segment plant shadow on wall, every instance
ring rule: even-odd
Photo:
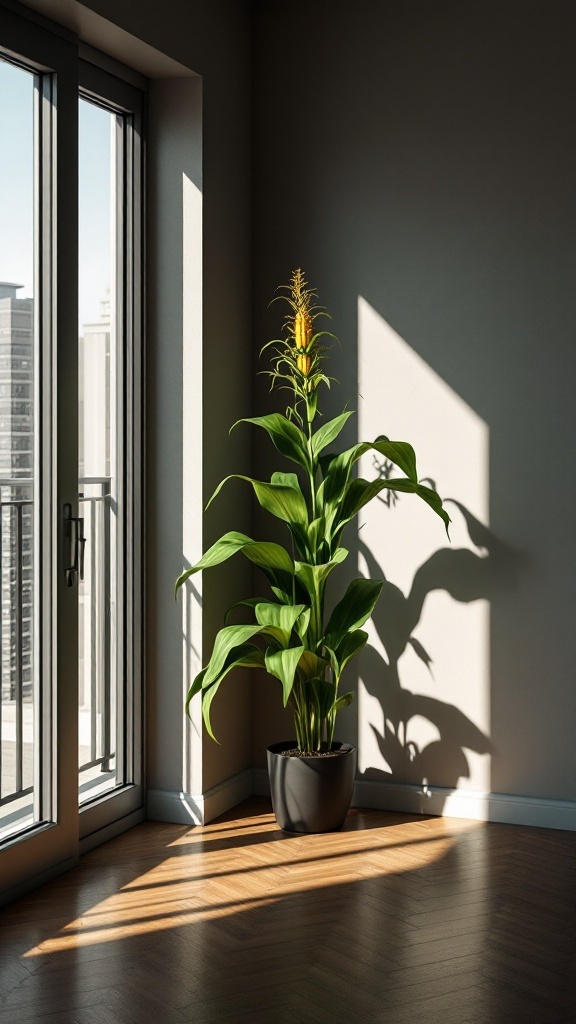
[[[400,661],[409,647],[426,668],[435,686],[441,689],[443,680],[434,677],[434,651],[425,648],[416,635],[427,597],[436,591],[444,591],[455,601],[465,603],[490,599],[503,588],[512,585],[519,555],[502,542],[457,499],[444,499],[444,506],[461,514],[468,537],[476,549],[445,547],[434,552],[416,571],[407,595],[388,578],[367,545],[359,542],[359,552],[365,560],[369,574],[385,579],[380,600],[373,613],[372,621],[386,658],[370,643],[363,652],[360,675],[366,691],[382,707],[384,722],[383,732],[370,725],[386,768],[367,766],[359,777],[367,781],[392,782],[420,787],[422,796],[430,795],[429,785],[449,790],[456,789],[460,779],[471,776],[466,750],[485,756],[494,753],[490,738],[455,705],[430,695],[414,692],[402,685]],[[437,738],[420,744],[409,738],[410,722],[417,717],[425,719],[433,728]],[[467,666],[463,664],[460,690],[465,693]],[[391,499],[381,499],[388,507],[403,497],[394,495]],[[390,468],[382,463],[377,469],[385,478]]]

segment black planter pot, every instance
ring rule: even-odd
[[[292,740],[270,745],[267,749],[268,770],[273,808],[279,827],[286,831],[302,833],[322,833],[336,830],[342,826],[351,803],[356,767],[356,748],[344,743],[333,742],[332,749],[343,751],[336,756],[285,757],[281,752],[297,747],[296,741]]]

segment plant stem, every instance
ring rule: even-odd
[[[307,396],[306,403],[308,434],[309,474],[311,509],[311,521],[315,520],[317,516],[316,503],[316,485],[317,465],[313,455],[312,434],[312,429],[313,417],[310,416],[310,402]]]

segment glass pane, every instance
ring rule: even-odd
[[[0,527],[0,717],[1,739],[0,781],[0,841],[39,820],[40,808],[34,792],[41,752],[35,738],[37,732],[37,633],[34,594],[38,592],[35,550],[35,523],[38,511],[37,486],[34,470],[37,446],[34,425],[38,422],[35,374],[35,319],[34,296],[35,242],[35,97],[36,81],[33,74],[0,58]]]
[[[123,498],[119,483],[119,443],[118,400],[120,385],[117,372],[116,283],[118,274],[117,229],[117,160],[116,147],[117,115],[82,98],[79,103],[79,511],[84,520],[85,548],[84,577],[79,586],[79,798],[81,804],[123,783],[120,748],[123,713],[123,689],[117,648],[119,605],[118,599],[117,552],[119,545],[119,524],[123,511]]]

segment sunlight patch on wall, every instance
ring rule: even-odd
[[[358,711],[360,723],[369,723],[374,728],[364,731],[362,741],[358,747],[358,771],[362,773],[371,767],[377,765],[387,771],[391,772],[392,768],[380,755],[377,737],[385,734],[386,728],[383,705],[377,697],[371,695],[361,678],[358,685]],[[370,636],[370,643],[378,643],[378,635]],[[375,634],[370,623],[366,628]]]
[[[490,715],[489,642],[489,606],[485,581],[488,552],[477,544],[482,528],[488,527],[489,434],[487,425],[447,383],[410,347],[363,297],[358,298],[359,438],[368,441],[383,433],[391,439],[411,442],[416,451],[419,477],[437,488],[452,519],[450,544],[441,521],[417,496],[401,494],[396,502],[373,501],[360,515],[360,570],[368,575],[388,581],[370,627],[372,650],[362,659],[359,738],[359,768],[370,777],[413,783],[426,778],[431,785],[490,790],[489,741]],[[359,473],[366,478],[390,474],[391,467],[370,453],[361,460]],[[375,707],[382,702],[385,731]]]
[[[183,565],[194,565],[202,555],[202,531],[203,499],[201,482],[203,478],[202,445],[202,192],[184,172],[182,178],[182,291],[183,314],[182,363],[183,397],[183,459],[182,468],[183,490],[182,525],[183,533]],[[183,700],[194,678],[201,667],[202,637],[202,605],[201,574],[197,574],[182,590],[184,649],[184,687]],[[199,698],[192,703],[190,721],[183,716],[184,740],[183,785],[188,792],[202,792],[202,718]]]

